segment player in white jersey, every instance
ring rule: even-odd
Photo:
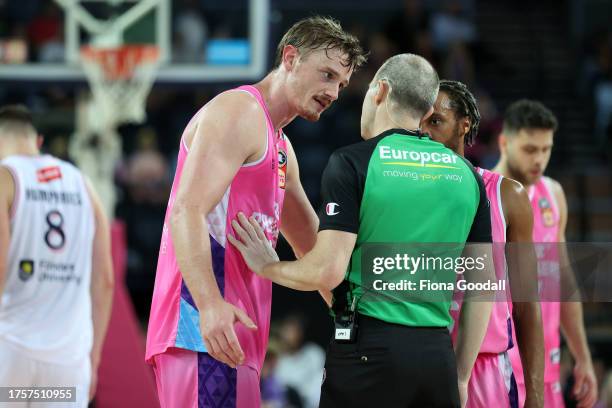
[[[95,390],[97,369],[111,308],[113,281],[108,224],[99,199],[78,169],[66,162],[39,152],[40,141],[27,108],[20,106],[7,106],[0,109],[0,385],[11,387],[76,387],[76,402],[46,402],[50,407],[71,406],[86,407]],[[0,407],[29,406],[27,402],[0,402]],[[35,407],[46,405],[36,402]]]

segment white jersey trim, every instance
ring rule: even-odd
[[[226,246],[226,229],[228,209],[228,205],[231,187],[228,187],[221,200],[206,217],[210,236],[211,235],[224,249]]]
[[[558,204],[557,206],[557,199],[553,191],[552,190],[552,180],[549,178],[545,176],[542,177],[543,185],[545,186],[547,193],[551,200],[551,204],[554,208],[555,213],[559,216],[560,216]]]
[[[499,373],[503,380],[507,390],[510,391],[511,387],[511,380],[513,372],[512,366],[507,351],[498,354],[498,367]]]
[[[501,219],[503,226],[503,234],[504,242],[508,241],[507,240],[507,225],[505,217],[505,215],[502,203],[503,202],[502,197],[501,187],[502,183],[504,177],[500,175],[497,184],[497,198],[499,211],[501,218]]]

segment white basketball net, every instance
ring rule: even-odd
[[[113,48],[83,47],[81,51],[81,61],[92,92],[94,103],[99,110],[104,122],[112,127],[124,123],[143,123],[146,117],[145,110],[146,100],[154,80],[159,58],[159,50],[156,46],[128,45]]]

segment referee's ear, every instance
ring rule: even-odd
[[[378,80],[374,97],[374,102],[375,100],[376,105],[379,105],[385,101],[385,98],[388,98],[390,93],[390,86],[388,82],[384,80]]]

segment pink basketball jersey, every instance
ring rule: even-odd
[[[507,350],[513,346],[511,331],[511,316],[508,303],[509,296],[506,291],[499,290],[497,294],[486,333],[479,353],[493,353],[498,354]],[[490,206],[492,233],[493,243],[506,243],[506,222],[504,216],[501,198],[501,185],[503,176],[485,169],[476,168],[483,179]],[[497,279],[507,279],[507,271],[503,244],[494,245],[493,252],[495,270]],[[460,307],[460,300],[455,298],[451,311],[454,321],[458,322]],[[454,324],[452,336],[454,342],[457,334],[457,324]],[[507,282],[505,290],[509,290],[509,283]]]
[[[558,243],[559,231],[559,212],[555,198],[550,189],[550,180],[546,177],[542,177],[538,182],[529,188],[528,192],[534,215],[533,238],[538,260],[538,285],[541,301],[541,309],[543,325],[545,353],[545,363],[544,382],[549,383],[558,381],[560,374],[560,303],[552,300],[559,300],[560,286],[559,262],[558,249],[554,243]],[[517,382],[524,383],[522,367],[518,350],[511,350],[510,355]]]
[[[257,331],[250,330],[240,323],[235,324],[236,334],[245,354],[245,364],[260,371],[266,352],[270,320],[272,286],[270,281],[256,275],[247,267],[238,251],[226,239],[227,233],[232,231],[231,222],[240,211],[255,218],[262,226],[267,237],[275,247],[280,227],[280,215],[283,204],[287,163],[287,150],[285,137],[281,130],[275,132],[269,113],[260,92],[254,86],[242,86],[231,91],[244,91],[256,98],[266,116],[267,127],[266,152],[258,161],[242,165],[219,203],[206,217],[210,240],[213,270],[220,291],[225,300],[243,310],[257,324]],[[146,360],[150,361],[154,355],[165,352],[168,346],[203,352],[207,351],[200,334],[199,312],[184,282],[176,261],[172,238],[168,223],[181,177],[183,166],[189,152],[184,142],[185,132],[182,137],[175,176],[164,222],[147,336]],[[190,128],[196,114],[186,129]]]

